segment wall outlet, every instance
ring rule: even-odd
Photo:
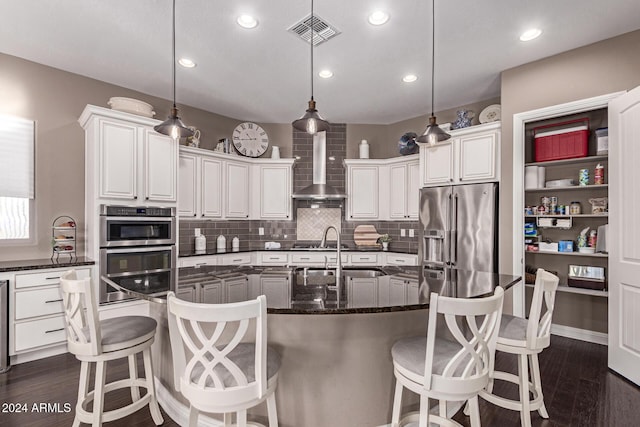
[[[415,237],[415,230],[413,229],[409,229],[409,237]]]
[[[406,235],[406,230],[404,229],[400,229],[400,235],[401,237],[405,237]]]
[[[258,233],[260,236],[264,235],[264,227],[259,227],[258,232]]]

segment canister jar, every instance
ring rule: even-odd
[[[570,205],[570,215],[577,215],[581,214],[581,205],[579,201],[572,201]]]

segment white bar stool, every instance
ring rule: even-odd
[[[96,426],[125,417],[148,405],[155,425],[162,425],[164,421],[156,399],[154,380],[150,347],[154,340],[157,324],[154,319],[144,316],[128,316],[99,321],[94,291],[89,278],[78,280],[75,271],[71,270],[61,276],[60,286],[65,315],[68,349],[81,363],[77,405],[73,426],[78,427],[81,422]],[[106,361],[127,357],[129,361],[130,378],[105,384],[106,374]],[[105,412],[103,410],[106,393],[120,388],[130,388],[133,402],[126,406]],[[137,353],[143,353],[145,378],[138,378],[136,358]],[[95,383],[93,391],[89,391],[90,363],[95,363]],[[90,401],[94,401],[92,411],[86,410]],[[141,397],[140,387],[146,388],[147,393]]]
[[[518,355],[518,376],[505,372],[495,371],[486,389],[480,392],[480,397],[500,407],[520,412],[521,426],[531,427],[531,419],[530,412],[537,410],[542,418],[550,418],[544,404],[538,359],[538,353],[550,345],[550,332],[556,292],[560,278],[542,269],[537,269],[536,278],[532,301],[528,320],[523,318],[503,314],[497,344],[496,350],[511,354]],[[496,379],[510,382],[519,385],[520,400],[516,401],[493,394],[493,383]],[[531,366],[532,383],[529,380],[529,362]],[[543,300],[546,306],[546,310],[542,316]],[[529,398],[532,393],[533,399]]]
[[[477,397],[480,390],[484,389],[487,385],[495,351],[495,346],[501,318],[504,289],[498,287],[492,297],[469,299],[442,297],[432,292],[430,299],[427,335],[401,339],[392,346],[392,355],[396,382],[391,427],[398,427],[407,423],[418,421],[420,427],[427,427],[431,422],[446,426],[461,426],[456,422],[446,417],[446,401],[469,401],[471,412],[471,426],[480,427],[480,417]],[[403,386],[420,395],[420,411],[418,416],[407,416],[400,421]],[[454,339],[436,337],[438,314],[442,314],[448,328]],[[429,398],[439,399],[439,416],[429,414]]]
[[[267,346],[267,323],[266,298],[263,294],[255,300],[225,304],[200,304],[179,300],[171,291],[167,297],[169,328],[173,359],[175,388],[190,402],[189,427],[196,427],[199,412],[224,414],[224,426],[231,425],[232,414],[236,413],[237,425],[241,427],[260,424],[247,422],[247,409],[253,407],[266,400],[270,427],[278,427],[275,393],[280,365],[280,355]],[[254,332],[255,336],[254,342],[247,341]]]

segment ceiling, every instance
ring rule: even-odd
[[[289,123],[303,114],[310,96],[310,46],[286,30],[310,13],[310,0],[176,0],[177,57],[186,56],[198,63],[194,69],[177,68],[177,105],[185,104],[234,118],[265,123]],[[640,28],[640,0],[493,0],[460,2],[439,0],[436,4],[435,110],[438,111],[500,96],[500,71]],[[329,122],[387,124],[430,113],[431,1],[421,0],[315,0],[315,13],[342,33],[315,48],[315,97],[319,111]],[[170,100],[171,96],[171,0],[0,0],[4,18],[0,30],[0,52],[5,53]],[[380,8],[391,14],[387,24],[375,28],[366,21],[369,13]],[[260,25],[248,31],[234,22],[241,13],[254,14]],[[540,38],[526,43],[519,41],[519,34],[533,26],[544,30]],[[318,78],[317,71],[329,67],[335,75],[329,79]],[[410,84],[401,82],[403,75],[416,73],[418,80]]]

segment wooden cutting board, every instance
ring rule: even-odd
[[[382,235],[377,232],[377,231],[374,225],[358,225],[354,230],[354,241],[357,246],[379,246],[377,242],[378,238]]]

